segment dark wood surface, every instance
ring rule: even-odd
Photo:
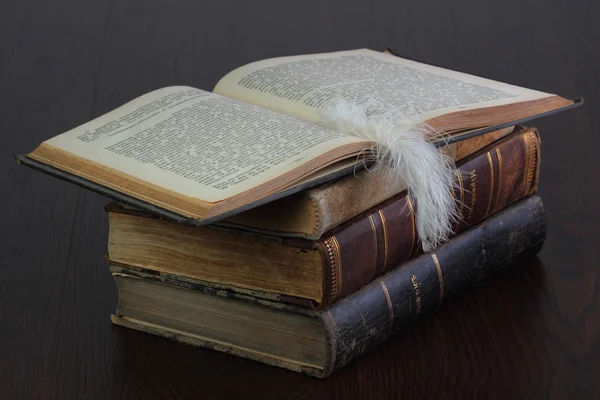
[[[453,1],[253,1],[173,2],[150,0],[40,1],[3,2],[0,13],[0,206],[3,218],[0,227],[0,397],[13,399],[34,398],[148,398],[365,399],[433,397],[590,398],[599,396],[600,358],[600,216],[599,109],[600,91],[600,2],[590,0],[508,1],[457,0]],[[538,259],[515,266],[510,273],[457,300],[444,305],[439,312],[324,381],[112,326],[108,318],[116,304],[116,289],[102,257],[106,249],[107,224],[102,197],[16,165],[11,154],[32,150],[38,143],[101,114],[145,92],[165,85],[184,84],[209,89],[228,71],[247,62],[273,56],[358,48],[388,48],[411,58],[570,97],[585,96],[586,107],[538,122],[543,140],[543,165],[540,191],[547,208],[549,227],[547,242]]]

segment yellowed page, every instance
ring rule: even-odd
[[[360,142],[357,138],[302,120],[191,87],[178,86],[157,90],[140,97],[107,114],[45,142],[52,146],[180,194],[214,203],[248,190],[305,164],[316,157],[345,144]]]
[[[359,104],[366,100],[393,107],[403,117],[415,123],[452,112],[514,103],[548,97],[552,95],[400,58],[389,54],[363,49],[351,51],[277,58],[255,62],[239,68],[226,75],[215,87],[214,92],[311,121],[319,121],[319,111],[332,99],[341,97]]]

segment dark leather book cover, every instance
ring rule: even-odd
[[[323,372],[324,377],[347,364],[361,354],[378,345],[439,307],[442,302],[480,283],[491,275],[506,269],[517,260],[535,255],[542,247],[546,234],[546,220],[542,200],[536,196],[531,196],[500,212],[453,239],[430,254],[424,254],[387,274],[325,310],[319,315],[328,329],[331,349],[331,356],[328,367]]]
[[[377,277],[413,258],[422,252],[416,233],[415,215],[416,201],[406,194],[402,193],[345,223],[324,235],[320,240],[303,244],[320,250],[323,256],[325,275],[323,283],[323,302],[314,307],[321,308],[353,293]],[[454,192],[461,217],[455,226],[454,233],[459,233],[518,200],[536,192],[540,162],[540,141],[538,133],[534,128],[527,128],[474,155],[456,169],[458,187]],[[302,241],[289,239],[287,243],[302,246]],[[293,302],[297,299],[286,299]]]
[[[331,374],[427,315],[437,310],[443,302],[481,284],[487,279],[506,270],[514,263],[522,259],[534,256],[542,247],[546,234],[546,220],[542,200],[537,196],[530,196],[506,208],[455,237],[432,253],[423,254],[377,279],[353,294],[339,301],[323,311],[297,307],[274,301],[262,300],[228,291],[146,273],[132,271],[115,266],[111,268],[113,274],[131,276],[159,283],[227,298],[234,302],[249,302],[258,308],[269,308],[269,313],[300,313],[320,320],[325,329],[327,355],[323,367],[310,366],[263,352],[258,352],[220,341],[214,341],[209,337],[190,334],[166,325],[157,325],[120,314],[112,316],[112,321],[116,324],[192,345],[204,347],[322,378]]]

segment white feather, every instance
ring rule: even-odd
[[[394,185],[405,184],[409,192],[417,201],[416,216],[417,233],[425,251],[431,251],[443,242],[447,241],[453,230],[453,225],[458,219],[456,203],[451,190],[455,184],[454,161],[426,140],[426,134],[433,132],[428,126],[406,118],[398,112],[374,103],[356,104],[340,99],[332,102],[322,113],[323,123],[373,142],[373,146],[364,153],[373,158],[376,167],[389,166],[389,183]]]

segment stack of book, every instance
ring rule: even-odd
[[[440,306],[443,301],[472,287],[520,258],[537,254],[545,239],[545,215],[541,200],[536,194],[540,165],[540,140],[537,130],[520,125],[525,121],[580,104],[563,98],[365,50],[266,60],[244,66],[228,74],[218,83],[214,94],[187,87],[170,87],[149,93],[97,119],[47,141],[30,154],[16,157],[18,162],[115,198],[106,208],[109,218],[108,262],[119,291],[119,304],[111,321],[122,326],[324,378]],[[366,98],[401,109],[419,110],[417,116],[443,135],[432,134],[427,139],[456,162],[456,187],[450,186],[460,216],[453,228],[454,236],[446,243],[425,254],[419,239],[416,212],[418,202],[403,185],[390,185],[385,167],[374,171],[360,170],[357,155],[372,144],[368,140],[315,123],[324,104],[338,95],[361,102]]]

